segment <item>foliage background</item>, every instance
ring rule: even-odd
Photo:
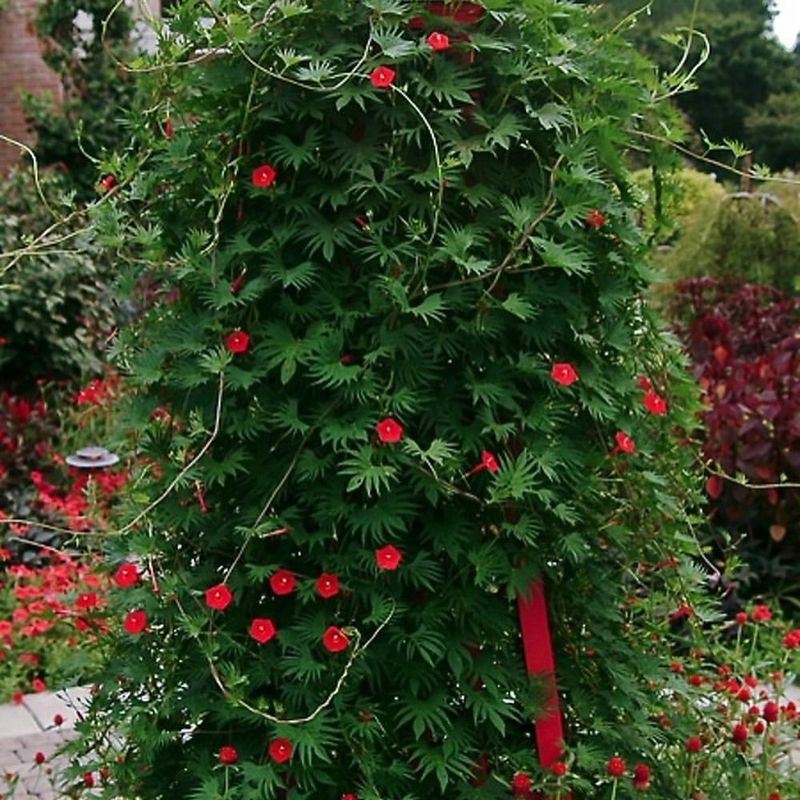
[[[671,73],[680,60],[688,29],[692,27],[707,35],[712,45],[709,58],[694,82],[694,90],[677,96],[676,102],[697,132],[704,132],[711,142],[720,143],[727,139],[739,140],[754,151],[755,160],[779,170],[800,166],[800,143],[796,134],[798,127],[797,110],[800,106],[800,51],[788,52],[769,31],[774,12],[773,4],[767,0],[691,0],[652,0],[649,13],[639,13],[629,35],[656,63],[664,76]],[[618,21],[647,5],[639,0],[611,0],[603,5],[603,13],[612,21]],[[699,37],[694,37],[693,56],[699,55],[702,46]],[[700,12],[693,17],[695,5]]]
[[[652,103],[659,89],[647,64],[622,40],[597,27],[576,7],[545,0],[497,2],[475,28],[439,12],[418,26],[425,4],[379,0],[308,5],[297,0],[249,12],[222,4],[210,25],[192,2],[175,5],[158,54],[141,104],[131,122],[140,149],[114,159],[120,191],[93,215],[101,237],[134,248],[118,253],[129,287],[145,273],[161,289],[163,302],[117,342],[116,358],[135,391],[122,418],[146,467],[135,477],[121,531],[107,542],[110,565],[137,563],[142,580],[116,593],[111,608],[119,624],[134,610],[147,613],[147,630],[135,635],[119,630],[82,745],[110,773],[109,798],[122,787],[141,796],[342,798],[508,797],[514,773],[524,772],[549,791],[568,784],[580,798],[632,793],[630,773],[621,781],[604,773],[614,752],[652,767],[652,796],[667,798],[715,784],[737,798],[781,784],[781,776],[754,771],[729,740],[730,717],[718,723],[719,746],[707,775],[685,764],[685,740],[708,716],[669,669],[673,641],[684,647],[720,616],[705,570],[695,563],[696,462],[687,438],[696,404],[676,349],[663,339],[641,298],[648,271],[638,192],[622,155],[643,126],[676,132],[680,123]],[[548,578],[568,723],[567,777],[540,769],[533,751],[530,722],[541,708],[541,689],[523,673],[514,598],[538,574]],[[246,633],[254,618],[269,616],[278,626],[278,638],[260,648]],[[339,625],[351,639],[347,652],[333,657],[319,642],[328,625]],[[374,426],[387,415],[402,421],[406,437],[394,445],[380,444]],[[648,414],[640,376],[668,398],[669,416]],[[549,369],[558,360],[574,363],[581,379],[569,389],[552,382]],[[377,569],[374,550],[391,543],[404,553],[397,572]],[[209,609],[205,592],[224,581],[235,599],[223,612]],[[313,587],[322,571],[336,573],[343,591],[323,601]],[[295,592],[277,596],[268,581],[282,568],[298,576]],[[253,187],[250,172],[266,162],[278,171],[274,187]],[[284,765],[269,756],[269,744],[282,737],[291,741],[295,756]],[[441,27],[452,39],[447,53],[432,53],[423,35]],[[374,67],[396,69],[394,88],[378,90],[368,80]],[[498,453],[500,473],[472,472],[485,448]],[[234,330],[248,333],[250,347],[235,355],[224,344]],[[622,430],[639,443],[631,458],[613,450]],[[226,49],[183,70],[171,65],[196,58],[198,47]],[[218,764],[223,745],[238,749],[235,768]],[[662,171],[674,162],[659,146],[648,154]],[[594,231],[584,220],[600,208],[607,222]],[[129,737],[118,749],[105,734],[121,728]],[[174,136],[162,135],[167,112],[174,121]]]

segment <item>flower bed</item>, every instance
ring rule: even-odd
[[[94,553],[98,532],[107,527],[111,506],[128,477],[125,469],[89,470],[67,467],[63,451],[71,441],[85,441],[103,430],[108,407],[116,397],[118,380],[112,375],[75,390],[68,386],[41,385],[35,400],[5,392],[0,397],[0,520],[4,520],[0,558],[4,569],[0,589],[0,702],[20,698],[23,693],[74,684],[85,679],[100,662],[103,636],[108,630],[105,613],[108,582]],[[60,420],[53,409],[57,404],[63,409]]]

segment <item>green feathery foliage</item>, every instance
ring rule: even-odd
[[[129,563],[113,602],[121,623],[80,744],[108,772],[104,797],[413,800],[509,797],[516,772],[554,793],[558,785],[592,799],[631,792],[602,771],[613,753],[652,764],[654,796],[676,798],[689,780],[686,771],[663,769],[707,712],[689,702],[669,730],[656,723],[672,697],[684,698],[668,667],[668,644],[686,602],[698,619],[714,619],[714,602],[693,597],[707,574],[682,557],[697,550],[684,509],[694,501],[693,450],[671,431],[691,425],[692,395],[674,349],[661,338],[641,298],[649,268],[625,149],[647,150],[639,131],[668,131],[674,122],[656,109],[652,70],[622,39],[594,27],[585,10],[557,0],[494,0],[481,6],[382,0],[341,0],[198,4],[187,0],[172,7],[157,56],[133,64],[147,73],[146,94],[131,122],[136,146],[103,165],[117,176],[113,199],[94,208],[98,233],[119,250],[122,280],[159,286],[163,301],[116,342],[116,356],[134,394],[123,418],[139,466],[123,527],[107,536],[110,564]],[[525,673],[515,601],[539,575],[548,585],[567,725],[566,776],[543,771],[536,762],[531,723],[543,710],[543,686]],[[571,385],[552,377],[558,363],[578,371]],[[670,159],[657,148],[648,154],[660,166]]]

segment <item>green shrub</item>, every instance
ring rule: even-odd
[[[800,218],[791,203],[791,190],[781,190],[790,198],[786,205],[771,187],[750,193],[736,192],[725,194],[715,191],[698,194],[691,184],[685,184],[683,207],[679,213],[679,232],[672,245],[660,253],[657,263],[670,281],[693,277],[710,277],[773,285],[785,291],[795,291],[800,273]]]
[[[0,377],[4,385],[27,389],[41,379],[75,378],[99,372],[103,366],[100,355],[116,323],[116,312],[109,287],[113,272],[112,260],[94,244],[79,218],[60,229],[61,243],[42,249],[35,247],[9,269],[19,251],[31,245],[34,236],[55,221],[37,193],[32,172],[24,169],[14,171],[0,182],[0,203],[3,209],[0,226],[0,333],[5,343],[0,350]],[[64,197],[65,181],[57,174],[45,174],[41,176],[42,190],[59,213],[65,213]]]
[[[677,431],[692,426],[693,390],[642,301],[647,252],[625,154],[643,120],[658,121],[650,68],[619,37],[594,27],[586,12],[557,0],[495,0],[483,6],[389,0],[214,4],[214,18],[192,0],[173,6],[139,111],[131,120],[137,148],[116,158],[118,192],[93,211],[99,234],[126,246],[129,286],[142,274],[158,282],[164,301],[118,339],[116,355],[133,393],[123,419],[139,462],[120,529],[107,536],[108,561],[120,587],[111,598],[111,653],[80,743],[88,769],[107,770],[107,798],[398,800],[531,798],[532,788],[584,798],[618,798],[649,786],[653,798],[690,797],[704,791],[739,800],[791,783],[730,740],[731,716],[715,717],[669,666],[674,651],[710,646],[701,623],[720,619],[691,535],[694,453]],[[545,710],[547,675],[528,676],[522,656],[516,603],[540,577],[547,582],[567,724],[565,750],[537,761],[530,726]],[[714,733],[713,768],[703,772],[686,759],[685,738]],[[160,134],[169,109],[175,135]]]

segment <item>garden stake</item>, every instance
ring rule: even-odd
[[[564,740],[563,720],[559,705],[558,692],[555,676],[555,661],[543,578],[539,578],[532,582],[527,594],[518,598],[518,606],[526,667],[529,675],[542,677],[546,687],[546,699],[543,714],[535,723],[535,733],[539,760],[543,767],[549,770],[555,762],[561,758]],[[566,800],[571,800],[571,792],[561,796]],[[543,795],[539,793],[537,797],[543,799]]]

